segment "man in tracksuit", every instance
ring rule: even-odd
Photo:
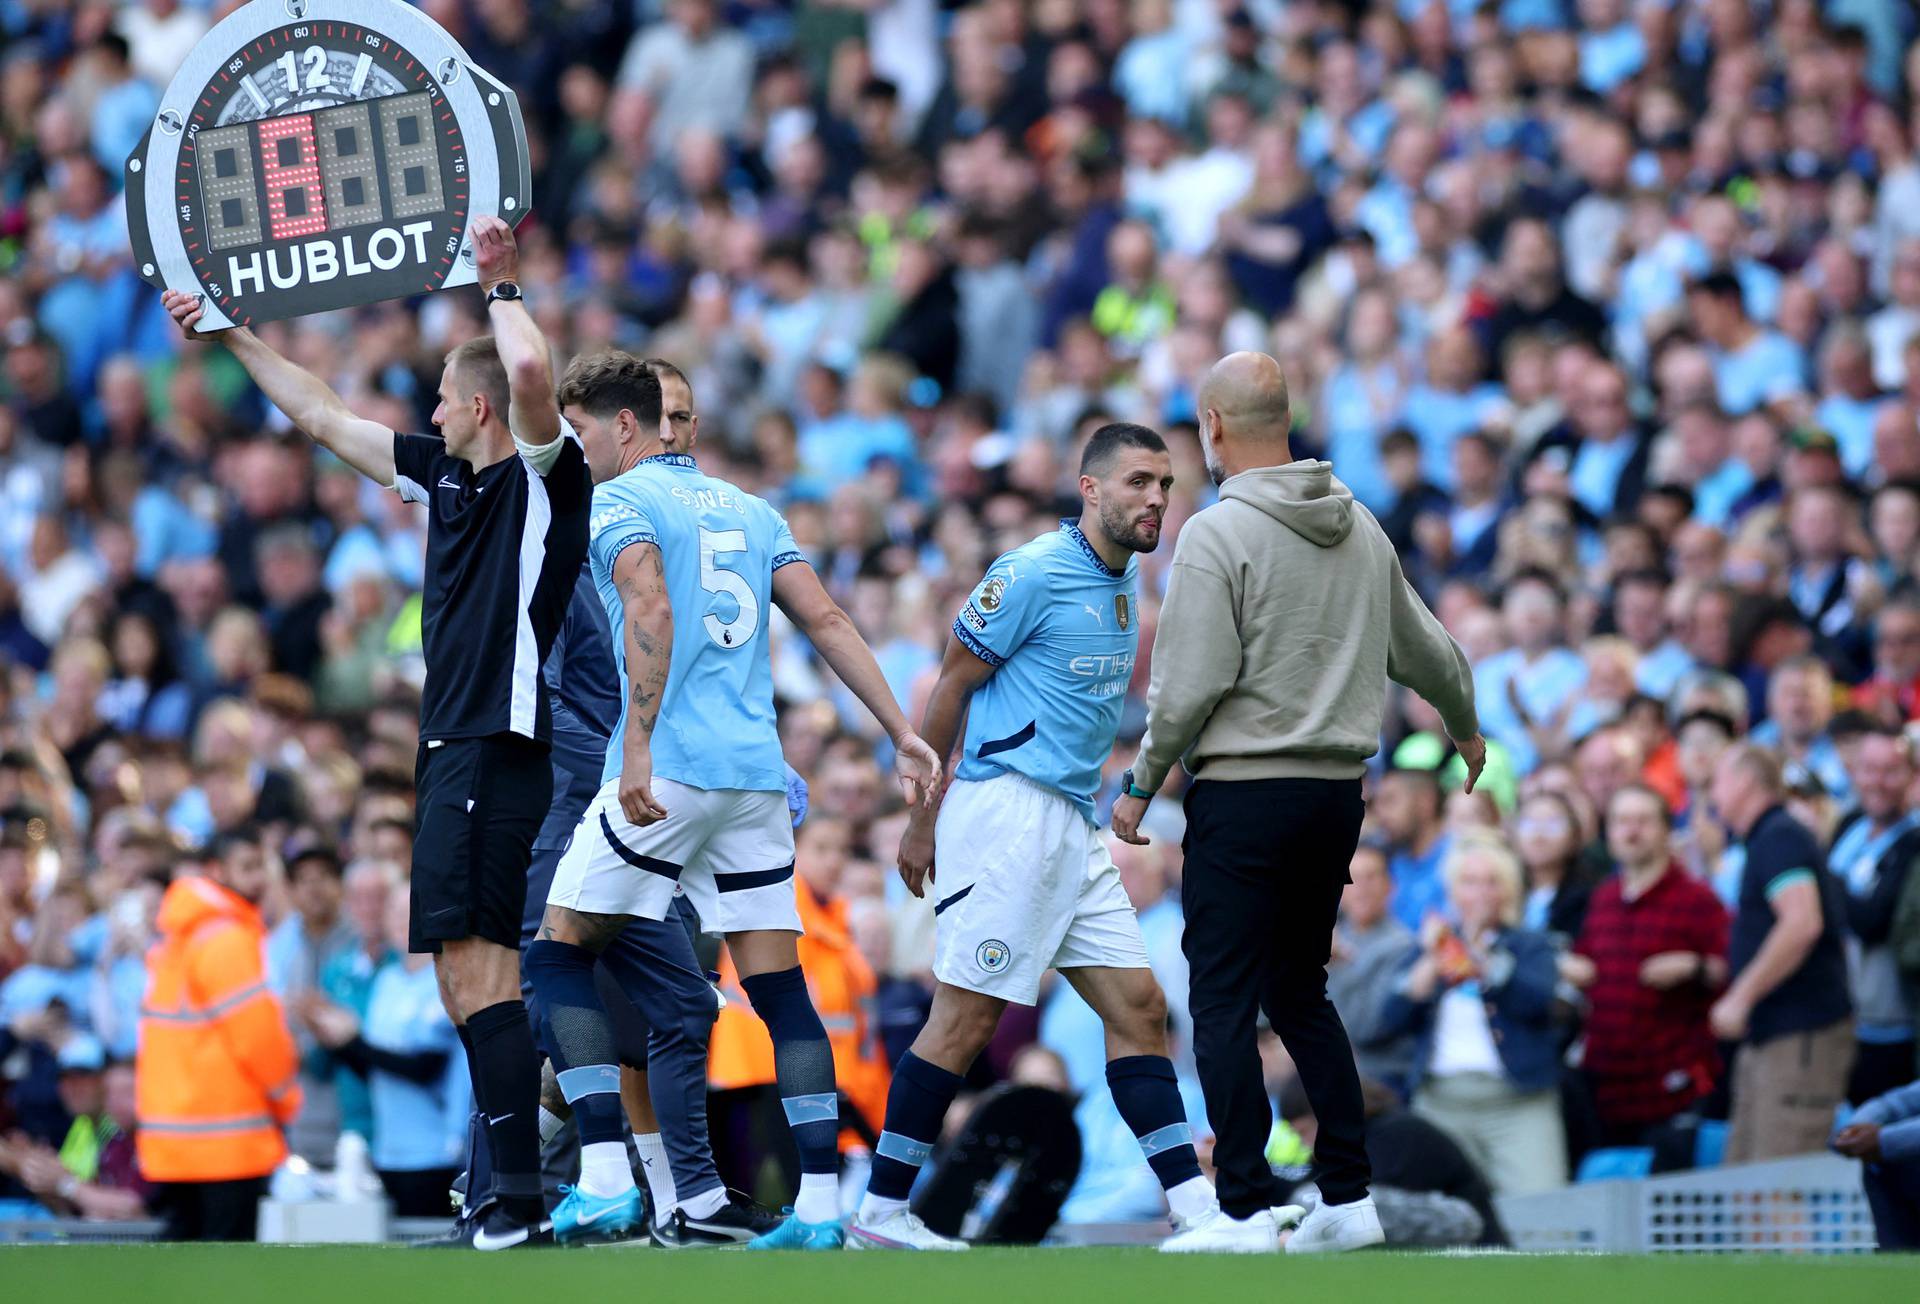
[[[777,1224],[778,1217],[728,1195],[713,1163],[706,1118],[706,1068],[710,1028],[718,1010],[718,995],[695,957],[691,942],[697,922],[683,898],[676,901],[676,917],[663,921],[636,919],[609,947],[596,971],[596,984],[612,1019],[629,1088],[625,1092],[644,1177],[652,1199],[652,1234],[656,1243],[673,1248],[741,1243]],[[553,703],[553,804],[534,842],[521,939],[522,950],[535,938],[556,866],[600,784],[607,743],[619,715],[618,684],[608,625],[588,567],[583,567],[558,637],[543,669]],[[481,1212],[490,1196],[484,1147],[471,1145],[476,1133],[470,1128],[470,1154],[482,1167],[471,1173],[462,1218]],[[641,1005],[630,1002],[615,974],[645,974]],[[528,998],[544,1045],[546,1019]],[[561,1122],[543,1109],[543,1131],[555,1130]]]

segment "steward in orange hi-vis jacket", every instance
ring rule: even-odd
[[[251,1239],[254,1207],[268,1177],[288,1154],[282,1130],[301,1108],[297,1049],[279,1002],[265,984],[263,961],[264,922],[251,899],[249,875],[263,877],[259,844],[230,839],[215,877],[182,877],[170,885],[157,918],[161,939],[148,955],[149,988],[142,1007],[136,1077],[139,1162],[147,1179],[164,1185],[170,1235],[180,1239]]]
[[[871,1013],[877,982],[870,966],[854,945],[847,926],[847,904],[844,899],[821,899],[803,876],[795,875],[796,900],[805,933],[797,942],[806,984],[831,1045],[837,1089],[859,1113],[869,1137],[877,1134],[882,1122],[890,1076]],[[773,1044],[762,1021],[754,1015],[728,953],[720,961],[721,986],[729,1002],[716,1019],[710,1042],[709,1087],[717,1091],[776,1082]],[[859,1127],[843,1114],[840,1149],[869,1145]]]

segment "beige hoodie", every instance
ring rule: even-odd
[[[1220,502],[1189,520],[1180,533],[1153,649],[1149,724],[1134,771],[1137,785],[1156,791],[1178,758],[1196,778],[1239,780],[1281,777],[1356,778],[1378,748],[1389,678],[1418,692],[1438,709],[1450,735],[1461,739],[1478,732],[1471,670],[1464,654],[1404,578],[1397,556],[1376,520],[1331,473],[1330,462],[1308,461],[1246,471],[1224,481]]]

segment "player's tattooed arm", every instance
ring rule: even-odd
[[[662,561],[657,547],[645,546],[627,550],[639,554],[625,576],[619,580],[625,614],[626,632],[629,639],[630,718],[650,737],[657,721],[671,660],[671,608],[666,593]]]
[[[658,546],[652,543],[639,543],[626,547],[614,561],[613,580],[623,602],[619,634],[624,644],[628,692],[619,798],[622,811],[633,824],[642,827],[665,817],[667,812],[652,793],[651,735],[658,720],[671,665],[673,618]]]

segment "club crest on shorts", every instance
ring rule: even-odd
[[[997,939],[990,939],[981,943],[976,952],[976,960],[981,969],[991,974],[996,974],[1006,969],[1011,959],[1011,950],[1005,942]]]
[[[1128,594],[1115,594],[1114,603],[1114,608],[1118,626],[1121,631],[1126,631],[1130,628],[1131,620],[1131,606]]]
[[[977,605],[982,612],[990,614],[997,610],[1001,605],[1006,584],[1004,577],[996,576],[989,579],[983,587],[977,601]]]

